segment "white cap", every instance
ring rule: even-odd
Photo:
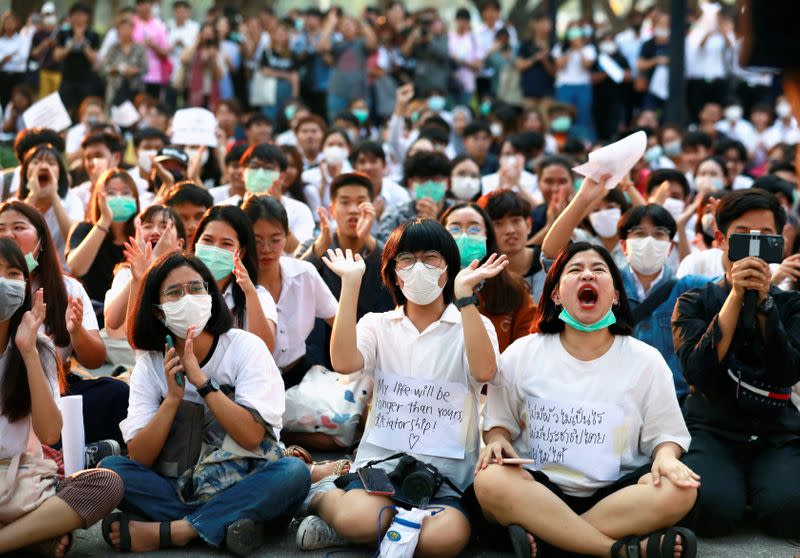
[[[49,1],[44,3],[41,9],[41,14],[44,15],[51,14],[55,14],[56,12],[56,8],[53,2]]]

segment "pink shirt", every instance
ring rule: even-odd
[[[134,21],[133,40],[138,43],[144,44],[145,40],[149,38],[151,42],[164,49],[169,49],[168,35],[166,25],[159,19],[152,17],[149,20],[145,21],[135,16]],[[165,70],[164,65],[169,59],[161,59],[153,49],[147,48],[148,71],[143,80],[146,83],[165,84],[168,80],[171,73],[161,74]]]

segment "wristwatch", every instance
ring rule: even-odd
[[[457,299],[454,303],[455,307],[460,310],[461,308],[474,304],[477,308],[479,305],[479,300],[477,294],[473,294],[470,296]]]
[[[773,297],[769,295],[758,305],[757,309],[759,313],[763,314],[767,314],[771,312],[775,305]]]
[[[204,398],[211,393],[220,391],[220,386],[218,382],[213,378],[209,378],[202,386],[197,389],[197,393]]]

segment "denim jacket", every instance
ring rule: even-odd
[[[635,338],[642,341],[659,350],[672,371],[677,395],[682,400],[688,393],[688,385],[683,376],[680,362],[675,352],[673,338],[671,321],[674,307],[679,296],[689,290],[703,286],[712,280],[706,277],[694,275],[687,275],[677,280],[668,297],[651,313],[637,324],[633,332]],[[624,286],[630,307],[632,312],[642,302],[637,291],[635,278],[629,266],[621,269]],[[651,287],[651,294],[664,282],[670,280],[674,277],[674,273],[669,266],[665,266],[662,278]]]

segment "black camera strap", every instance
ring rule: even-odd
[[[392,455],[386,458],[370,461],[361,468],[368,468],[386,462],[404,457],[408,455],[408,454],[404,452],[400,452]],[[443,475],[439,472],[439,474],[445,484],[457,493],[460,497],[464,497],[464,492],[453,483],[447,476]],[[438,467],[437,470],[438,473]]]

